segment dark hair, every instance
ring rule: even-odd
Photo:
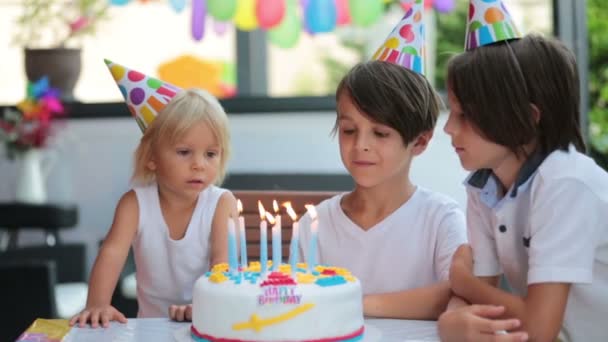
[[[371,120],[388,126],[398,131],[403,140],[404,144],[410,144],[420,133],[434,129],[438,117],[440,100],[436,93],[424,76],[398,65],[383,61],[370,61],[358,64],[351,69],[344,77],[339,84],[336,91],[336,100],[339,100],[340,96],[347,95],[352,99],[353,103],[359,110],[367,115]],[[337,119],[333,132],[337,131]]]
[[[447,85],[460,104],[465,116],[483,137],[491,141],[507,147],[519,156],[525,155],[523,145],[536,141],[541,153],[546,154],[558,149],[567,150],[569,144],[573,143],[579,151],[585,152],[585,145],[580,131],[579,104],[580,100],[578,75],[575,57],[565,45],[557,40],[536,35],[528,35],[521,39],[502,42],[477,48],[455,56],[448,63]],[[536,106],[540,112],[540,119],[536,122],[531,104]]]

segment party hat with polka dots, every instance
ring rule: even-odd
[[[397,64],[424,75],[425,49],[425,40],[423,19],[424,5],[424,0],[409,0],[406,13],[389,35],[382,46],[376,51],[372,59],[386,61]]]
[[[143,132],[155,118],[158,114],[171,100],[181,89],[175,86],[121,65],[105,59],[104,60],[119,88],[126,102],[128,108]]]
[[[514,23],[505,5],[505,1],[499,0],[470,0],[468,20],[465,39],[465,50],[471,50],[478,47],[502,41],[520,38],[521,36]]]

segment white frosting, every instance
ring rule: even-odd
[[[260,287],[260,282],[253,284],[246,280],[237,285],[230,280],[220,283],[212,283],[204,276],[196,281],[193,291],[193,313],[192,324],[199,333],[217,338],[224,338],[251,341],[274,341],[307,340],[346,336],[355,332],[363,327],[362,294],[359,280],[338,285],[323,287],[316,284],[299,284],[293,286],[293,294],[301,295],[299,304],[259,304],[259,296],[263,294],[265,287]],[[249,322],[253,314],[264,320],[282,315],[308,303],[315,304],[312,308],[288,320],[267,326],[258,332],[253,329],[233,330],[233,324]]]

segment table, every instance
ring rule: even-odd
[[[129,319],[128,324],[121,324],[116,322],[112,322],[110,328],[106,329],[78,328],[72,328],[64,341],[69,342],[76,342],[85,341],[90,342],[113,341],[148,341],[152,342],[159,341],[175,341],[174,334],[176,330],[189,328],[190,323],[180,323],[171,321],[165,318],[148,318],[146,319]],[[436,329],[436,321],[430,321],[400,320],[386,319],[365,319],[366,326],[372,326],[381,332],[381,337],[380,341],[384,342],[423,341],[439,341]]]

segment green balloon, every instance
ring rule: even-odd
[[[382,15],[384,11],[384,5],[382,0],[349,0],[349,6],[351,18],[353,23],[358,26],[367,27],[375,23]]]
[[[278,46],[282,48],[290,48],[296,45],[297,41],[298,42],[301,30],[301,24],[296,12],[294,11],[289,11],[285,13],[285,16],[281,23],[276,27],[272,29],[268,30],[268,37],[271,42]]]
[[[207,0],[207,9],[210,15],[219,21],[225,21],[229,20],[233,18],[235,14],[237,6],[237,0]]]

